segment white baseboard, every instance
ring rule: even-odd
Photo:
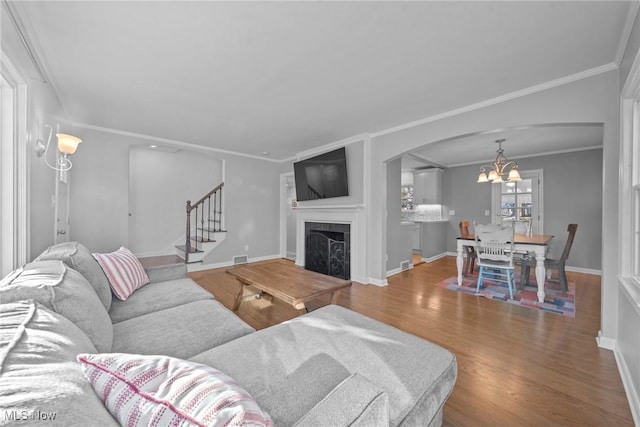
[[[413,267],[412,263],[411,265],[410,263],[410,267],[407,269],[402,270],[401,268],[397,268],[390,270],[389,269],[386,273],[386,277],[389,277],[402,272],[411,270]]]
[[[574,272],[588,274],[601,276],[603,271],[595,269],[590,269],[577,267],[565,266],[565,270],[570,272]]]
[[[423,261],[427,263],[430,263],[437,260],[442,258],[448,256],[448,252],[444,252],[428,258],[422,258]]]
[[[383,287],[388,285],[388,283],[386,279],[382,280],[378,279],[370,278],[366,281],[368,282],[362,282],[365,283],[377,286]]]
[[[614,351],[615,358],[628,401],[635,425],[640,427],[640,398],[635,388],[632,376],[624,359],[616,347]]]
[[[597,345],[601,348],[609,350],[614,351],[616,347],[616,340],[611,338],[604,337],[602,334],[602,331],[598,331],[598,335],[596,338]]]

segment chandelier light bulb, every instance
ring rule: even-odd
[[[499,139],[495,141],[498,144],[497,155],[492,164],[483,166],[480,168],[481,172],[477,181],[478,183],[485,182],[500,183],[504,182],[503,177],[508,181],[520,181],[521,179],[518,169],[518,165],[517,163],[506,158],[503,153],[502,144],[506,139]],[[485,171],[489,171],[488,175]],[[507,175],[507,170],[509,171]]]

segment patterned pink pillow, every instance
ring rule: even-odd
[[[149,279],[143,267],[137,258],[126,248],[123,246],[111,253],[93,253],[94,257],[102,268],[109,282],[113,292],[120,300],[125,300],[137,289],[149,283]]]
[[[112,415],[124,426],[184,426],[188,425],[205,426],[271,426],[272,422],[267,414],[263,413],[253,398],[229,376],[209,366],[165,356],[152,356],[114,353],[110,354],[79,354],[77,358],[81,365],[85,376]]]

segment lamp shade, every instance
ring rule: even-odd
[[[79,143],[82,142],[81,139],[71,135],[65,134],[55,134],[58,139],[58,148],[61,153],[69,155],[73,154],[77,149]]]
[[[521,178],[517,169],[514,168],[510,170],[508,177],[508,181],[521,181]]]
[[[480,183],[488,182],[488,179],[486,173],[482,172],[479,176],[477,182]]]
[[[489,173],[488,178],[489,181],[492,181],[498,178],[498,175],[496,171],[495,170],[491,170]]]

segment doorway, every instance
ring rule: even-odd
[[[28,228],[30,217],[28,202],[28,166],[26,153],[27,141],[27,87],[24,80],[5,54],[0,59],[0,185],[0,277],[21,265],[25,264],[30,250]]]
[[[291,173],[281,174],[280,185],[281,183],[280,212],[281,235],[280,238],[280,251],[281,257],[295,261],[296,257],[297,225],[297,213],[296,209],[297,203],[294,175],[291,171]]]
[[[537,170],[521,171],[520,173],[522,180],[514,182],[503,182],[499,185],[492,185],[492,223],[514,222],[517,226],[516,228],[522,227],[523,231],[535,234],[543,234],[543,187],[542,183],[543,177],[543,170]]]

